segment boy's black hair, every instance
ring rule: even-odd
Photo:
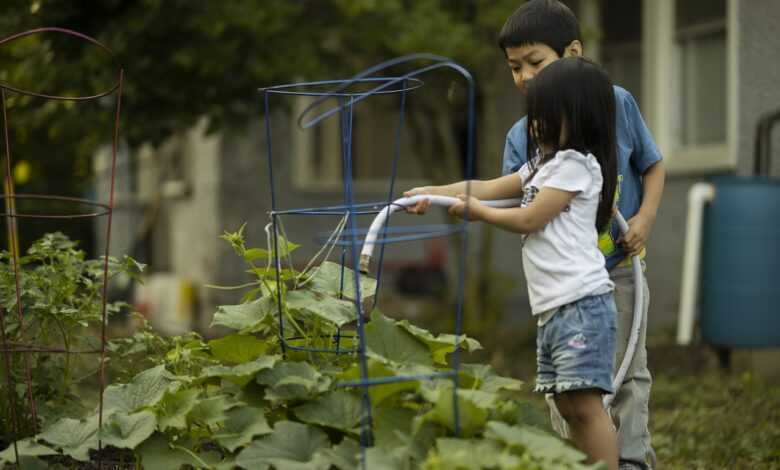
[[[569,8],[558,0],[529,0],[510,15],[500,31],[498,44],[505,54],[508,47],[516,47],[536,43],[542,43],[553,49],[559,57],[563,57],[565,48],[574,40],[582,42],[580,28],[577,18]]]
[[[593,153],[601,167],[603,182],[596,220],[596,228],[600,234],[608,227],[611,219],[617,182],[617,155],[614,89],[608,76],[596,63],[581,57],[568,57],[556,61],[545,67],[530,83],[527,95],[528,113],[527,117],[528,159],[535,171],[554,156],[555,152],[543,155],[538,162],[535,157],[536,149],[542,148],[542,144],[555,150],[574,149],[584,154]],[[565,126],[565,140],[561,143],[561,130]]]

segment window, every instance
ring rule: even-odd
[[[726,0],[678,0],[675,5],[675,38],[679,53],[679,75],[682,98],[679,103],[681,121],[676,139],[682,148],[716,144],[726,144],[727,110],[726,19]]]

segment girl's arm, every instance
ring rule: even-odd
[[[480,220],[508,231],[527,234],[540,230],[555,217],[565,209],[577,193],[544,186],[529,205],[524,208],[494,208],[481,204],[479,200],[473,197],[468,198],[464,195],[458,195],[462,202],[453,205],[450,209],[450,213],[463,218],[468,204],[468,219],[473,220]]]
[[[483,200],[490,200],[522,197],[522,181],[517,172],[504,176],[489,180],[474,180],[462,181],[448,185],[417,187],[403,193],[406,197],[423,194],[448,196],[455,197],[461,194],[466,194],[470,192],[470,196]],[[424,213],[429,204],[429,201],[422,201],[416,205],[408,208],[407,211],[413,213]]]

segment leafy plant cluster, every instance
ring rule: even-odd
[[[516,398],[522,382],[500,376],[487,364],[463,364],[459,370],[457,392],[451,379],[390,382],[369,387],[372,447],[361,448],[361,426],[369,418],[360,387],[342,386],[361,377],[354,332],[356,291],[353,272],[329,261],[305,272],[270,267],[271,251],[245,248],[241,231],[224,235],[255,277],[242,303],[219,307],[211,324],[231,331],[224,337],[208,340],[192,335],[173,339],[160,363],[135,375],[131,380],[106,387],[103,397],[102,428],[97,408],[82,419],[62,418],[37,435],[17,442],[18,452],[26,459],[53,459],[64,455],[78,462],[88,462],[101,445],[133,452],[138,466],[148,469],[206,468],[217,469],[359,469],[363,458],[368,469],[581,469],[583,455],[556,438],[526,423],[524,405]],[[482,347],[469,337],[432,333],[403,320],[393,320],[375,309],[365,328],[365,349],[370,378],[389,378],[452,371],[447,359],[457,344],[467,352]],[[333,349],[337,344],[344,354],[318,353],[281,347],[278,306],[285,320],[285,335],[291,345]],[[363,297],[374,295],[375,281],[361,276],[360,292]],[[279,256],[285,257],[298,246],[281,238]],[[0,465],[14,460],[13,447],[0,453]],[[459,411],[460,436],[455,436],[455,403]],[[281,294],[276,292],[276,275],[282,279]]]
[[[62,233],[50,233],[36,241],[19,260],[18,289],[22,307],[21,323],[17,307],[17,279],[11,254],[5,251],[0,252],[0,300],[4,316],[4,334],[8,346],[19,349],[31,348],[35,350],[52,349],[75,351],[96,351],[100,350],[104,259],[87,259],[85,253]],[[0,388],[0,422],[4,423],[0,431],[0,442],[10,443],[11,412],[15,411],[22,433],[29,432],[32,421],[26,382],[28,368],[40,424],[44,425],[68,412],[80,411],[82,400],[79,394],[79,384],[95,376],[100,364],[99,355],[94,353],[76,354],[30,352],[26,353],[15,352],[10,355],[12,381],[16,386],[9,391],[5,375]],[[144,268],[130,257],[119,259],[109,258],[108,273],[109,279],[121,274],[137,277]],[[109,317],[128,310],[125,302],[108,302],[105,308]],[[15,409],[11,410],[11,403],[15,403]]]

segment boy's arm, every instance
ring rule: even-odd
[[[569,191],[548,187],[543,187],[536,196],[531,204],[524,208],[495,208],[484,205],[477,199],[473,197],[468,198],[462,194],[458,196],[462,201],[450,207],[449,213],[460,217],[464,217],[468,205],[468,219],[473,220],[480,220],[508,231],[525,234],[535,232],[541,229],[555,217],[562,212],[576,195],[576,192]]]
[[[502,161],[502,174],[505,175],[515,172],[519,167],[527,161],[527,148],[525,124],[527,118],[524,117],[516,123],[507,133]]]
[[[636,215],[628,220],[629,230],[622,238],[623,243],[632,256],[639,254],[646,243],[650,232],[655,222],[662,195],[665,182],[665,168],[663,160],[659,160],[644,172],[642,183],[643,191],[642,203]]]
[[[642,201],[638,212],[628,219],[629,230],[626,234],[620,237],[618,241],[622,243],[631,255],[639,254],[646,243],[655,221],[663,191],[666,173],[662,157],[646,125],[636,102],[631,94],[625,91],[622,102],[625,114],[625,118],[628,122],[627,126],[632,135],[634,151],[631,156],[632,162],[642,175]]]

